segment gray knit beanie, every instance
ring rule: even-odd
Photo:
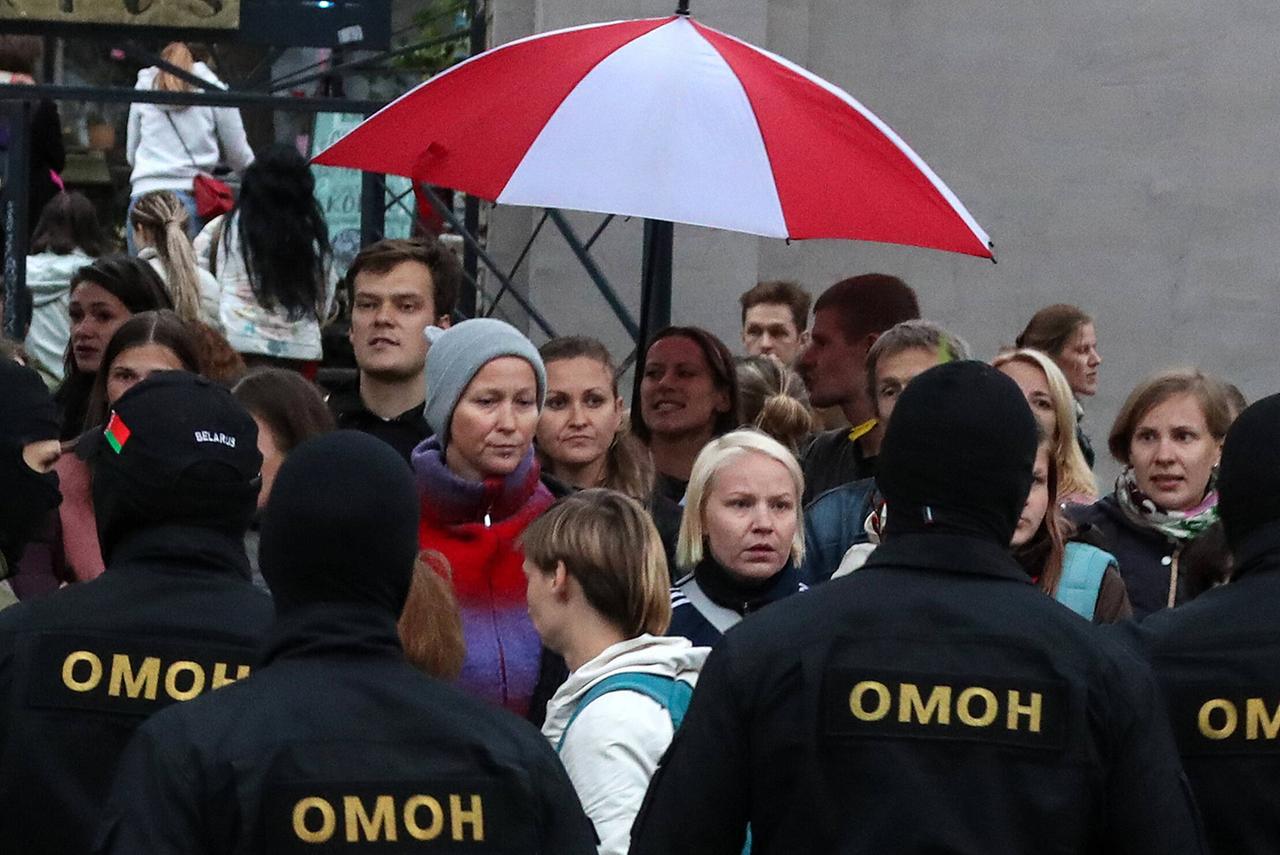
[[[426,364],[426,397],[424,416],[443,449],[448,447],[450,426],[454,409],[468,385],[485,364],[499,357],[512,356],[524,359],[532,366],[536,379],[539,412],[544,404],[547,382],[544,364],[537,350],[529,339],[511,325],[493,318],[476,318],[463,321],[446,330],[430,326],[425,334],[431,343]]]

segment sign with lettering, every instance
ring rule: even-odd
[[[360,249],[362,178],[360,170],[313,166],[312,171],[315,181],[315,195],[324,213],[334,254],[334,263],[339,273],[344,273]],[[386,178],[384,238],[409,238],[416,214],[410,179],[389,174]],[[363,121],[363,115],[351,113],[321,113],[316,116],[311,152],[314,156],[341,138]]]
[[[185,701],[249,676],[254,652],[192,641],[185,643],[170,639],[147,641],[116,639],[104,636],[49,634],[37,638],[28,677],[27,702],[32,707],[73,709],[146,716],[175,701]]]
[[[53,24],[102,24],[150,27],[235,30],[240,26],[240,0],[4,0],[0,5],[0,21],[45,22]]]
[[[1067,695],[1065,685],[1054,681],[973,675],[902,673],[843,668],[827,673],[823,690],[825,734],[837,737],[900,738],[986,742],[1040,749],[1060,749],[1064,741]]]

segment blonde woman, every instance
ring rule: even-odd
[[[806,589],[798,571],[804,556],[804,532],[800,499],[803,494],[803,477],[795,457],[778,441],[755,429],[738,429],[709,442],[698,455],[693,464],[677,546],[677,564],[686,574],[672,589],[673,614],[669,634],[687,637],[696,645],[713,646],[729,628],[746,616],[776,601]]]
[[[183,321],[201,321],[217,329],[220,287],[216,278],[198,265],[188,234],[190,213],[176,194],[165,189],[144,194],[133,203],[132,238],[138,250],[137,257],[149,263],[164,283],[174,305],[174,310]]]
[[[132,208],[138,197],[155,190],[171,190],[189,210],[188,237],[193,239],[203,224],[198,218],[192,185],[197,173],[212,173],[222,159],[235,173],[242,173],[255,159],[248,144],[240,114],[237,108],[138,103],[131,104],[128,118],[126,156],[132,169],[130,214],[126,229],[130,254],[134,252],[132,225]],[[204,62],[196,62],[186,43],[172,42],[162,50],[161,59],[209,83],[211,89],[225,89],[224,85]],[[139,71],[135,88],[168,92],[189,92],[197,89],[191,83],[153,65]]]
[[[798,374],[775,358],[764,356],[750,356],[734,361],[739,388],[741,421],[745,424],[754,426],[785,445],[793,454],[798,453],[800,443],[811,435],[817,426],[817,421],[809,405],[808,394]]]
[[[1076,426],[1075,399],[1070,385],[1058,365],[1042,351],[1029,347],[1000,353],[991,364],[1018,384],[1042,429],[1051,442],[1058,475],[1058,499],[1061,504],[1090,504],[1099,497],[1096,481],[1078,441]]]
[[[542,731],[555,748],[599,837],[600,855],[621,855],[629,849],[630,830],[659,760],[671,742],[708,651],[682,638],[661,637],[671,617],[666,564],[658,534],[642,505],[610,489],[588,489],[566,497],[529,525],[523,536],[529,614],[545,646],[563,656],[571,672],[549,702]]]

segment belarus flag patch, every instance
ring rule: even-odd
[[[105,438],[115,452],[119,455],[131,434],[130,430],[117,413],[113,411],[104,431]]]

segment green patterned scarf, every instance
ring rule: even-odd
[[[1155,530],[1174,540],[1190,542],[1218,521],[1218,497],[1211,478],[1209,490],[1199,504],[1186,511],[1167,511],[1158,507],[1137,485],[1132,467],[1127,467],[1117,480],[1114,495],[1126,518],[1138,525]]]

